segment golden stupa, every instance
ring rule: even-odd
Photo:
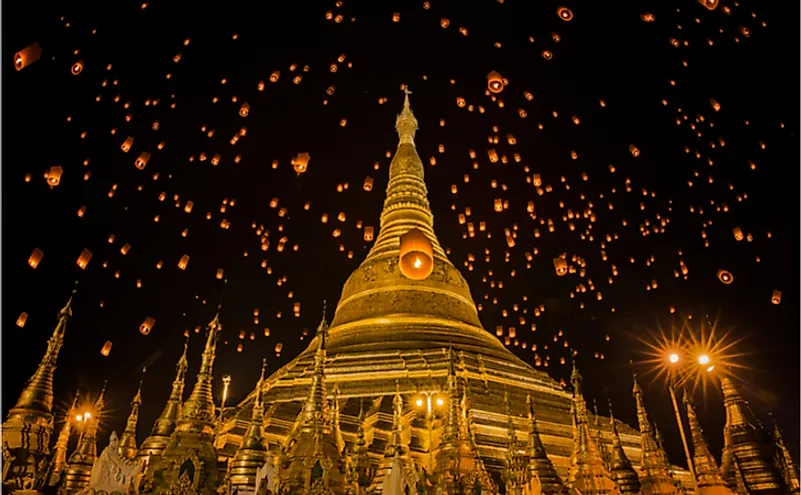
[[[558,383],[511,353],[500,341],[483,328],[468,285],[458,269],[448,259],[437,238],[427,196],[423,165],[413,141],[418,126],[407,95],[396,125],[400,141],[389,171],[389,180],[377,238],[368,256],[346,281],[327,335],[326,383],[330,400],[335,387],[339,390],[336,406],[341,434],[348,445],[356,445],[358,431],[363,428],[371,460],[378,464],[391,440],[396,390],[402,399],[401,413],[402,437],[410,456],[429,471],[436,468],[439,447],[448,433],[449,404],[448,381],[450,360],[460,384],[454,401],[466,395],[470,405],[467,438],[479,462],[499,485],[507,458],[508,421],[503,398],[508,395],[511,415],[518,419],[520,437],[527,437],[528,396],[536,406],[539,434],[558,473],[566,478],[573,443],[570,411],[572,398]],[[262,383],[262,397],[266,407],[264,423],[266,439],[275,453],[292,432],[313,380],[318,337],[297,357]],[[233,457],[247,429],[257,395],[255,390],[225,418],[216,445],[221,458]],[[618,423],[619,436],[631,461],[638,465],[640,458],[640,434],[628,426]],[[611,445],[611,429],[604,428],[608,441]]]

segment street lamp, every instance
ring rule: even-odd
[[[438,411],[442,409],[446,402],[445,398],[437,391],[427,391],[419,393],[414,402],[416,410],[425,411],[429,437],[429,459],[431,468],[433,468],[433,422]]]

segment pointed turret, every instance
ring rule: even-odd
[[[396,391],[392,400],[393,414],[392,429],[384,451],[384,455],[378,468],[373,484],[382,491],[386,480],[395,465],[400,462],[404,477],[410,472],[411,468],[408,448],[402,443],[402,429],[403,401],[400,392],[400,385],[396,379]]]
[[[57,439],[53,461],[52,468],[48,482],[48,486],[54,486],[58,484],[61,478],[61,475],[66,466],[68,444],[71,436],[72,427],[72,423],[78,410],[77,407],[79,393],[76,392],[72,405],[67,411],[64,417],[64,423]]]
[[[362,490],[366,489],[372,482],[375,471],[370,464],[369,452],[365,436],[364,423],[364,415],[363,404],[360,404],[360,409],[358,419],[357,437],[351,453],[348,474],[348,479],[350,483],[354,483],[359,486]]]
[[[492,493],[495,489],[494,484],[484,468],[483,463],[472,447],[473,443],[470,438],[469,425],[465,425],[464,411],[460,409],[460,393],[459,380],[456,374],[456,356],[452,347],[448,347],[447,352],[448,357],[446,390],[448,405],[448,409],[441,441],[435,453],[435,463],[434,472],[438,479],[438,489],[445,493],[469,492],[477,485],[483,490]]]
[[[529,479],[538,479],[541,490],[543,495],[566,495],[567,491],[565,486],[561,478],[557,473],[552,462],[548,457],[543,443],[540,437],[536,418],[534,401],[529,394],[527,400],[530,428],[527,449]]]
[[[266,360],[263,360],[260,378],[255,389],[255,398],[249,426],[235,455],[228,465],[228,476],[231,493],[240,492],[255,492],[257,471],[267,462],[268,454],[263,431],[263,414],[262,391],[265,379]]]
[[[342,435],[340,419],[341,421],[341,415],[339,401],[339,396],[340,392],[339,385],[335,384],[333,392],[332,405],[332,425],[334,436],[336,440],[338,449],[339,449],[340,453],[344,453],[346,444]]]
[[[787,486],[793,495],[798,495],[801,484],[799,481],[799,474],[785,441],[783,433],[772,414],[771,415],[774,425],[773,438],[776,449],[775,458],[775,463]]]
[[[279,473],[279,492],[328,493],[337,495],[344,493],[346,484],[345,477],[345,465],[333,433],[326,403],[325,371],[326,359],[326,348],[328,325],[323,307],[323,317],[317,330],[316,340],[318,344],[315,357],[310,389],[299,419],[299,427],[286,447]]]
[[[623,495],[631,495],[638,494],[641,489],[639,478],[623,448],[612,409],[611,399],[609,405],[610,425],[613,437],[611,453],[609,461],[610,465],[610,474],[620,489]]]
[[[721,383],[726,413],[726,421],[724,427],[724,452],[721,464],[721,476],[730,489],[737,490],[736,481],[737,475],[735,467],[739,466],[745,489],[749,495],[766,494],[787,495],[789,491],[780,475],[775,468],[771,454],[763,440],[762,433],[748,402],[744,399],[738,386],[730,378],[722,377]]]
[[[150,435],[143,442],[139,451],[139,455],[145,465],[149,463],[152,456],[158,456],[162,454],[168,443],[171,435],[180,416],[183,399],[183,392],[185,384],[185,377],[188,366],[187,355],[189,337],[187,336],[182,353],[176,365],[176,374],[172,384],[171,393],[163,410],[153,426]]]
[[[594,439],[598,447],[599,453],[607,470],[610,470],[610,458],[603,439],[602,429],[596,401],[594,398],[593,403],[594,423],[593,427],[594,433]]]
[[[147,367],[143,368],[137,391],[131,403],[131,409],[126,423],[126,427],[119,441],[118,448],[118,453],[124,458],[130,460],[135,459],[137,455],[136,434],[136,430],[138,422],[139,411],[142,400],[141,393],[144,376]]]
[[[83,414],[83,430],[76,449],[70,457],[63,477],[62,490],[65,495],[71,495],[78,492],[86,487],[90,480],[92,468],[97,457],[97,441],[96,437],[100,418],[105,407],[104,396],[106,388],[105,382],[103,388],[88,414]]]
[[[619,495],[620,491],[605,466],[589,428],[587,411],[582,389],[582,378],[576,366],[574,357],[571,381],[573,388],[573,411],[575,426],[573,447],[567,485],[573,490],[577,490],[584,495],[603,495],[610,494]]]
[[[527,473],[525,461],[518,451],[518,446],[516,430],[511,410],[508,391],[504,393],[505,412],[507,419],[507,431],[506,452],[504,460],[504,466],[502,477],[505,484],[507,495],[520,494],[527,480]]]
[[[196,491],[203,495],[212,495],[220,484],[217,453],[214,443],[216,418],[212,387],[213,379],[213,367],[216,355],[217,336],[222,329],[220,318],[222,298],[215,315],[207,326],[207,336],[196,381],[188,399],[181,408],[181,414],[171,435],[166,447],[160,456],[152,459],[145,474],[143,483],[146,489],[140,488],[140,493],[160,492],[178,490],[184,481],[180,479],[181,473],[175,466],[185,466],[184,473],[189,462],[194,466],[193,472],[202,471],[202,476],[197,478]]]
[[[633,392],[636,404],[639,427],[641,435],[642,454],[640,482],[642,495],[677,495],[678,491],[669,472],[669,467],[665,461],[660,447],[656,439],[654,430],[648,418],[644,404],[642,390],[639,385],[635,373]]]
[[[698,420],[693,404],[685,391],[683,397],[683,401],[686,407],[691,436],[693,447],[693,463],[696,476],[699,495],[734,495],[732,491],[726,486],[719,473],[717,463],[710,451],[706,441],[703,435],[703,431]]]
[[[66,304],[58,314],[58,322],[49,340],[45,354],[35,372],[29,380],[13,408],[9,411],[7,419],[2,426],[2,438],[5,447],[21,466],[38,465],[48,459],[50,439],[53,432],[53,378],[59,351],[62,346],[67,324],[72,316],[72,301],[77,290],[73,290]],[[32,472],[18,473],[17,470],[4,469],[2,483],[22,489],[40,489],[48,481],[45,474],[36,475]]]

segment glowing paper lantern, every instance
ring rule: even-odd
[[[418,229],[412,228],[400,238],[400,244],[399,265],[401,273],[407,277],[414,280],[422,280],[428,277],[433,270],[434,263],[433,256],[433,248],[431,243],[427,237]]]

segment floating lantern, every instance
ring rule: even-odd
[[[742,241],[744,238],[741,228],[737,227],[736,226],[733,230],[734,237],[736,241]]]
[[[39,248],[35,248],[30,257],[29,256],[28,265],[35,269],[39,266],[38,265],[43,257],[43,252]]]
[[[121,146],[122,151],[127,153],[130,149],[134,141],[133,137],[128,136],[125,140]]]
[[[144,335],[148,335],[152,329],[155,323],[155,319],[152,318],[148,316],[140,326],[139,328],[140,332]]]
[[[135,165],[137,169],[141,170],[144,169],[149,160],[150,156],[151,155],[147,152],[142,152],[139,156],[135,161]]]
[[[698,0],[699,3],[709,10],[715,10],[719,3],[719,1],[717,0]]]
[[[73,75],[77,75],[81,73],[83,69],[84,65],[84,64],[83,60],[79,60],[72,65],[71,70],[71,74]]]
[[[557,10],[557,15],[558,15],[560,19],[567,22],[573,19],[573,14],[571,10],[566,7],[559,7]]]
[[[400,246],[399,265],[401,273],[412,280],[422,280],[428,277],[433,270],[434,265],[432,244],[426,236],[418,229],[413,228],[400,237]]]
[[[82,269],[85,269],[92,257],[92,253],[87,249],[83,249],[77,261],[77,265]]]
[[[38,60],[41,56],[42,50],[38,42],[34,42],[34,43],[25,48],[21,51],[16,53],[14,57],[14,63],[17,71],[21,70],[25,67]]]
[[[774,290],[772,294],[772,296],[771,300],[772,304],[776,305],[780,304],[782,292],[778,290]]]
[[[240,108],[239,115],[242,117],[247,117],[249,113],[249,109],[250,107],[248,103],[242,103],[241,107]]]
[[[178,264],[178,268],[184,271],[190,259],[189,255],[183,255],[180,260]]]
[[[27,312],[22,312],[18,318],[16,324],[21,328],[23,328],[27,320],[28,316]]]
[[[101,354],[106,357],[109,355],[112,347],[112,342],[110,341],[106,341],[101,350]]]
[[[712,107],[716,112],[720,110],[721,106],[716,100],[715,98],[710,98],[710,100],[709,100]]]
[[[553,261],[554,266],[557,276],[564,276],[567,272],[567,265],[565,260],[560,257],[556,257]]]
[[[223,269],[217,269],[216,274],[216,278],[218,279],[222,279],[223,277],[223,273],[224,273]]]
[[[734,278],[732,274],[729,272],[723,269],[719,269],[717,272],[717,276],[719,280],[723,283],[728,285],[728,284],[732,283]]]
[[[299,153],[292,162],[295,171],[299,174],[306,172],[310,158],[310,154],[303,152],[305,153]]]
[[[277,343],[274,348],[274,350],[277,356],[280,356],[281,350],[282,352],[283,344],[281,343]]]
[[[51,188],[59,185],[63,172],[62,166],[53,166],[46,172],[44,176]]]
[[[126,255],[129,251],[131,247],[129,243],[126,243],[120,250],[123,255]]]
[[[502,212],[504,208],[503,207],[503,200],[501,199],[495,199],[494,202],[494,211],[497,212]]]
[[[640,153],[640,151],[637,147],[632,144],[630,145],[629,146],[629,150],[634,157],[639,157]]]
[[[280,71],[275,71],[273,72],[272,72],[269,79],[270,79],[270,81],[274,83],[277,82],[280,76]]]
[[[369,242],[373,240],[374,236],[374,227],[370,226],[366,226],[364,230],[364,241]]]
[[[493,71],[488,74],[487,78],[488,82],[488,89],[493,93],[499,93],[503,90],[504,86],[503,77],[498,73]]]

